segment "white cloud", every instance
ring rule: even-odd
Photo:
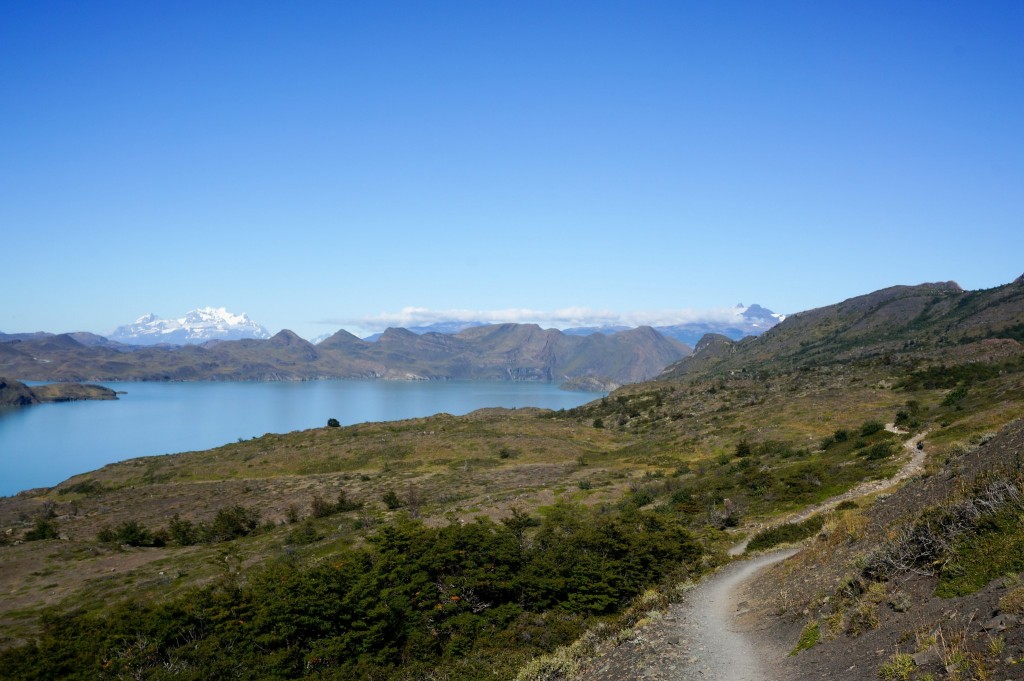
[[[384,312],[370,317],[325,319],[320,322],[366,333],[380,332],[389,327],[406,327],[425,326],[439,322],[530,323],[534,323],[546,328],[558,328],[614,326],[667,326],[692,323],[731,323],[740,320],[745,307],[628,312],[624,313],[581,307],[569,307],[551,311],[534,310],[525,308],[513,308],[498,310],[477,310],[459,309],[437,310],[420,307],[407,307],[395,312]]]

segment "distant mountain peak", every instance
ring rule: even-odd
[[[202,307],[191,311],[177,319],[162,319],[152,313],[144,315],[131,324],[118,327],[109,338],[118,342],[136,345],[175,344],[199,344],[215,340],[266,339],[271,337],[270,333],[263,327],[252,320],[245,314],[232,313],[223,307]]]

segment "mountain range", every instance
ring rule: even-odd
[[[608,335],[575,336],[529,324],[503,324],[468,328],[456,334],[416,333],[403,329],[387,329],[376,342],[369,342],[342,330],[315,346],[287,329],[267,339],[217,340],[198,345],[136,347],[126,353],[124,346],[86,345],[69,334],[36,337],[0,343],[0,374],[26,380],[89,381],[134,380],[302,380],[326,378],[413,380],[502,380],[564,383],[586,379],[582,387],[604,389],[651,378],[692,349],[645,326]]]
[[[748,336],[757,336],[785,319],[785,315],[776,313],[757,304],[746,306],[739,304],[734,309],[735,314],[726,320],[710,319],[670,325],[651,325],[654,329],[664,336],[672,338],[692,347],[706,334],[715,333],[723,335],[734,340],[739,340]],[[404,327],[416,334],[434,333],[454,334],[469,328],[489,325],[487,321],[440,321],[433,324]],[[635,327],[619,324],[565,328],[561,331],[568,335],[585,336],[597,333],[606,335],[628,330]],[[375,342],[382,334],[376,333],[364,339]],[[312,341],[316,344],[329,336],[325,335]]]
[[[397,380],[438,380],[469,379],[557,382],[568,388],[601,391],[652,378],[670,364],[690,354],[692,344],[707,333],[717,333],[733,340],[761,333],[786,318],[756,304],[735,307],[736,314],[724,322],[705,321],[653,328],[617,326],[577,327],[561,331],[530,324],[489,324],[473,321],[444,321],[407,328],[391,328],[363,339],[343,330],[309,343],[287,329],[273,336],[246,315],[211,307],[196,309],[177,319],[162,319],[151,313],[118,328],[108,338],[87,332],[0,334],[0,372],[26,380],[304,380],[322,378],[371,378]]]

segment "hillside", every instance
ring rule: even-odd
[[[270,338],[210,342],[202,345],[138,347],[127,353],[120,347],[83,344],[69,334],[29,338],[0,344],[0,372],[27,380],[93,381],[132,380],[301,380],[321,378],[340,378],[408,380],[512,380],[562,383],[571,379],[591,378],[614,386],[652,378],[668,365],[689,353],[690,348],[644,327],[609,335],[571,336],[554,329],[543,330],[535,325],[505,324],[470,328],[453,335],[436,333],[416,334],[403,329],[389,329],[375,342],[366,342],[342,330],[315,346],[286,329]]]
[[[837,365],[850,362],[883,361],[911,367],[921,362],[943,362],[958,363],[980,357],[991,359],[997,355],[1016,356],[1024,336],[1024,281],[1024,275],[1011,283],[988,290],[964,291],[954,282],[892,287],[844,301],[838,304],[792,315],[762,335],[735,342],[723,336],[699,343],[694,354],[669,367],[661,377],[668,380],[694,373],[705,376],[737,371],[790,371],[802,366]]]
[[[1017,337],[1021,280],[989,291],[965,292],[946,285],[889,289],[793,317],[755,341],[704,338],[692,363],[569,411],[502,410],[264,436],[207,451],[126,461],[75,477],[55,487],[0,500],[3,572],[0,576],[0,674],[16,678],[163,677],[169,668],[184,676],[369,678],[637,678],[635,659],[616,677],[612,654],[632,654],[673,603],[685,598],[691,581],[732,560],[726,551],[744,539],[767,548],[784,539],[802,550],[756,584],[747,607],[784,666],[780,678],[1013,678],[1024,649],[1018,611],[1020,572],[1020,418],[1024,411],[1024,351]],[[393,331],[382,347],[394,351],[412,344],[439,366],[462,351],[460,343],[488,343],[497,357],[516,351],[561,362],[557,345],[542,330],[479,328],[436,340]],[[911,458],[906,442],[923,434],[924,469],[898,490],[876,491]],[[800,513],[866,483],[875,491],[805,520]],[[309,347],[283,335],[277,349],[297,362]],[[341,335],[330,344],[366,351],[357,339]]]

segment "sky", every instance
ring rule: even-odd
[[[247,314],[273,332],[286,327],[308,338],[344,328],[371,332],[410,314],[421,324],[463,312],[532,311],[538,319],[611,320],[683,318],[754,302],[786,314],[825,305],[891,285],[953,280],[969,290],[1005,284],[1024,270],[1024,2],[526,2],[133,2],[0,2],[0,254],[6,285],[0,297],[0,332],[109,331],[148,312],[170,318],[207,305]]]

